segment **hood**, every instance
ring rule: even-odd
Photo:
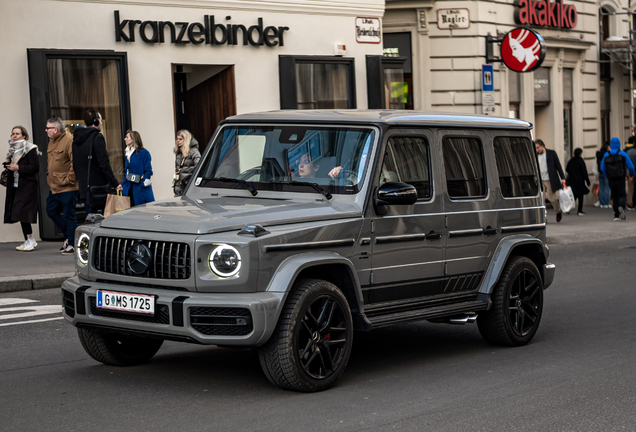
[[[621,143],[618,137],[612,137],[611,140],[610,145],[610,149],[613,151],[619,151],[621,147]]]
[[[265,226],[361,217],[362,211],[352,204],[337,204],[321,201],[296,201],[275,199],[235,197],[214,197],[203,199],[192,200],[188,198],[168,200],[150,203],[123,211],[110,216],[101,223],[101,227],[156,232],[167,232],[189,234],[203,234],[241,229],[246,224],[258,224]]]
[[[100,133],[97,129],[93,127],[89,127],[77,126],[74,131],[73,136],[73,143],[76,145],[81,145],[87,141],[94,133]]]
[[[192,137],[192,138],[190,142],[190,146],[188,146],[192,149],[193,148],[199,148],[199,144],[196,138]]]

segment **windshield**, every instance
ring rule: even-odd
[[[304,192],[313,193],[319,191],[337,194],[354,194],[358,192],[367,168],[367,159],[375,134],[373,129],[364,128],[301,126],[227,126],[221,131],[204,161],[195,184],[201,187],[232,188]]]

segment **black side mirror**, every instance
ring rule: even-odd
[[[377,191],[375,202],[376,206],[389,205],[411,205],[415,203],[418,197],[416,188],[412,185],[401,183],[394,183],[388,182],[381,185]]]

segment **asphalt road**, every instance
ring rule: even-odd
[[[280,390],[267,382],[254,352],[166,342],[155,358],[144,366],[121,368],[101,365],[85,355],[74,329],[62,319],[58,308],[41,309],[42,305],[60,305],[59,289],[0,294],[0,431],[277,431],[387,431],[636,431],[636,340],[634,318],[636,307],[636,239],[610,242],[552,246],[551,260],[558,265],[554,284],[545,294],[544,316],[538,334],[526,348],[499,348],[484,343],[475,325],[455,326],[422,322],[355,335],[353,353],[345,373],[333,389],[317,394],[302,394]],[[18,317],[8,298],[32,299],[40,315]]]

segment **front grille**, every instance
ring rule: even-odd
[[[189,309],[191,326],[197,331],[205,335],[212,336],[242,336],[247,335],[253,331],[253,324],[251,314],[249,309],[241,308],[203,307],[194,307]]]
[[[91,314],[97,316],[144,322],[163,324],[170,324],[169,308],[167,305],[155,304],[155,312],[154,316],[149,316],[103,310],[96,307],[96,297],[90,297],[89,299],[91,307]]]
[[[65,312],[69,317],[73,318],[75,315],[75,301],[73,293],[62,289],[63,298],[62,299],[62,305]]]
[[[97,237],[94,241],[93,264],[96,270],[108,273],[159,279],[189,279],[191,274],[191,261],[190,246],[185,243],[139,240],[109,237]],[[131,247],[137,243],[143,243],[150,251],[150,261],[147,271],[141,274],[134,274],[130,269],[127,262],[127,257]]]

